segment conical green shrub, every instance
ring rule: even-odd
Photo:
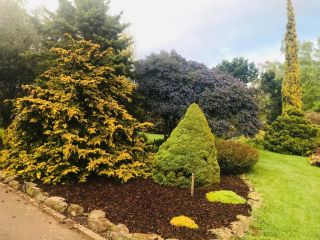
[[[195,185],[198,186],[209,185],[220,182],[220,169],[217,160],[217,151],[215,147],[215,139],[209,127],[206,119],[203,113],[197,104],[192,104],[187,111],[184,117],[173,131],[165,143],[161,146],[159,151],[156,155],[152,174],[153,180],[161,185],[168,186],[189,187],[191,183],[191,179],[192,173],[195,173]]]

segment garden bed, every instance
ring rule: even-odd
[[[51,195],[55,195],[63,197],[69,202],[76,203],[84,207],[86,212],[96,209],[100,209],[106,212],[107,218],[115,224],[122,223],[128,226],[130,232],[149,233],[155,233],[165,238],[192,239],[212,239],[212,235],[207,232],[208,230],[227,226],[232,222],[237,220],[237,215],[242,215],[249,216],[251,208],[248,204],[233,205],[229,204],[211,203],[206,200],[205,195],[207,192],[215,190],[231,190],[248,200],[249,188],[239,177],[229,176],[222,176],[221,183],[212,187],[204,189],[196,189],[195,197],[191,199],[189,190],[185,189],[161,187],[150,180],[135,180],[125,184],[121,184],[104,178],[100,178],[90,179],[87,183],[81,184],[59,185],[55,186],[49,185],[40,186]],[[184,215],[192,218],[199,225],[199,229],[194,230],[182,228],[176,228],[170,225],[171,218],[180,215]],[[81,221],[81,217],[77,220]]]

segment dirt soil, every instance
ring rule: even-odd
[[[155,233],[165,238],[177,238],[181,240],[191,240],[212,239],[213,235],[206,230],[227,226],[232,222],[237,220],[235,216],[240,215],[250,216],[250,209],[249,204],[233,205],[229,204],[211,203],[206,200],[205,195],[207,192],[217,190],[232,190],[246,199],[249,192],[249,188],[239,177],[231,176],[222,176],[221,183],[209,188],[203,189],[196,188],[194,199],[190,197],[190,191],[185,189],[161,187],[150,180],[139,179],[123,184],[103,178],[90,179],[88,182],[83,184],[75,183],[68,185],[58,185],[58,186],[46,185],[40,186],[51,195],[60,196],[66,198],[69,203],[75,203],[84,207],[87,212],[95,209],[99,209],[105,211],[108,219],[116,224],[122,223],[128,226],[130,232],[147,233]],[[174,216],[184,215],[190,217],[199,225],[199,229],[195,230],[183,228],[176,228],[170,225],[170,221]]]

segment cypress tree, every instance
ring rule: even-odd
[[[300,79],[301,75],[300,71],[300,67],[298,59],[298,44],[296,26],[295,15],[293,6],[291,0],[288,0],[287,4],[288,16],[287,30],[285,40],[285,52],[286,56],[285,71],[285,75],[282,88],[282,97],[283,101],[282,108],[282,113],[287,113],[288,109],[293,108],[297,110],[302,110],[302,91]]]
[[[264,142],[264,146],[267,150],[274,151],[285,154],[295,154],[307,156],[313,153],[320,145],[320,133],[319,129],[306,120],[302,111],[302,89],[300,81],[300,68],[298,58],[298,44],[294,11],[291,0],[288,0],[288,21],[285,41],[286,45],[286,53],[285,74],[282,87],[282,115],[278,117],[266,131]]]

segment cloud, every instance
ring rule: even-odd
[[[175,49],[186,58],[205,63],[211,67],[225,59],[235,56],[244,56],[256,61],[262,62],[266,60],[281,59],[280,46],[284,36],[286,21],[286,0],[175,0],[111,0],[111,13],[118,13],[124,10],[123,21],[131,23],[131,27],[128,30],[135,40],[136,58],[142,58],[153,52]],[[320,35],[320,0],[293,0],[296,10],[299,38],[303,40],[314,39]],[[46,1],[32,0],[29,7],[44,3],[51,9],[55,9],[57,5],[57,0]]]
[[[58,6],[58,1],[56,0],[27,0],[27,4],[26,5],[28,9],[33,9],[44,6],[48,8],[49,10],[54,11]]]

